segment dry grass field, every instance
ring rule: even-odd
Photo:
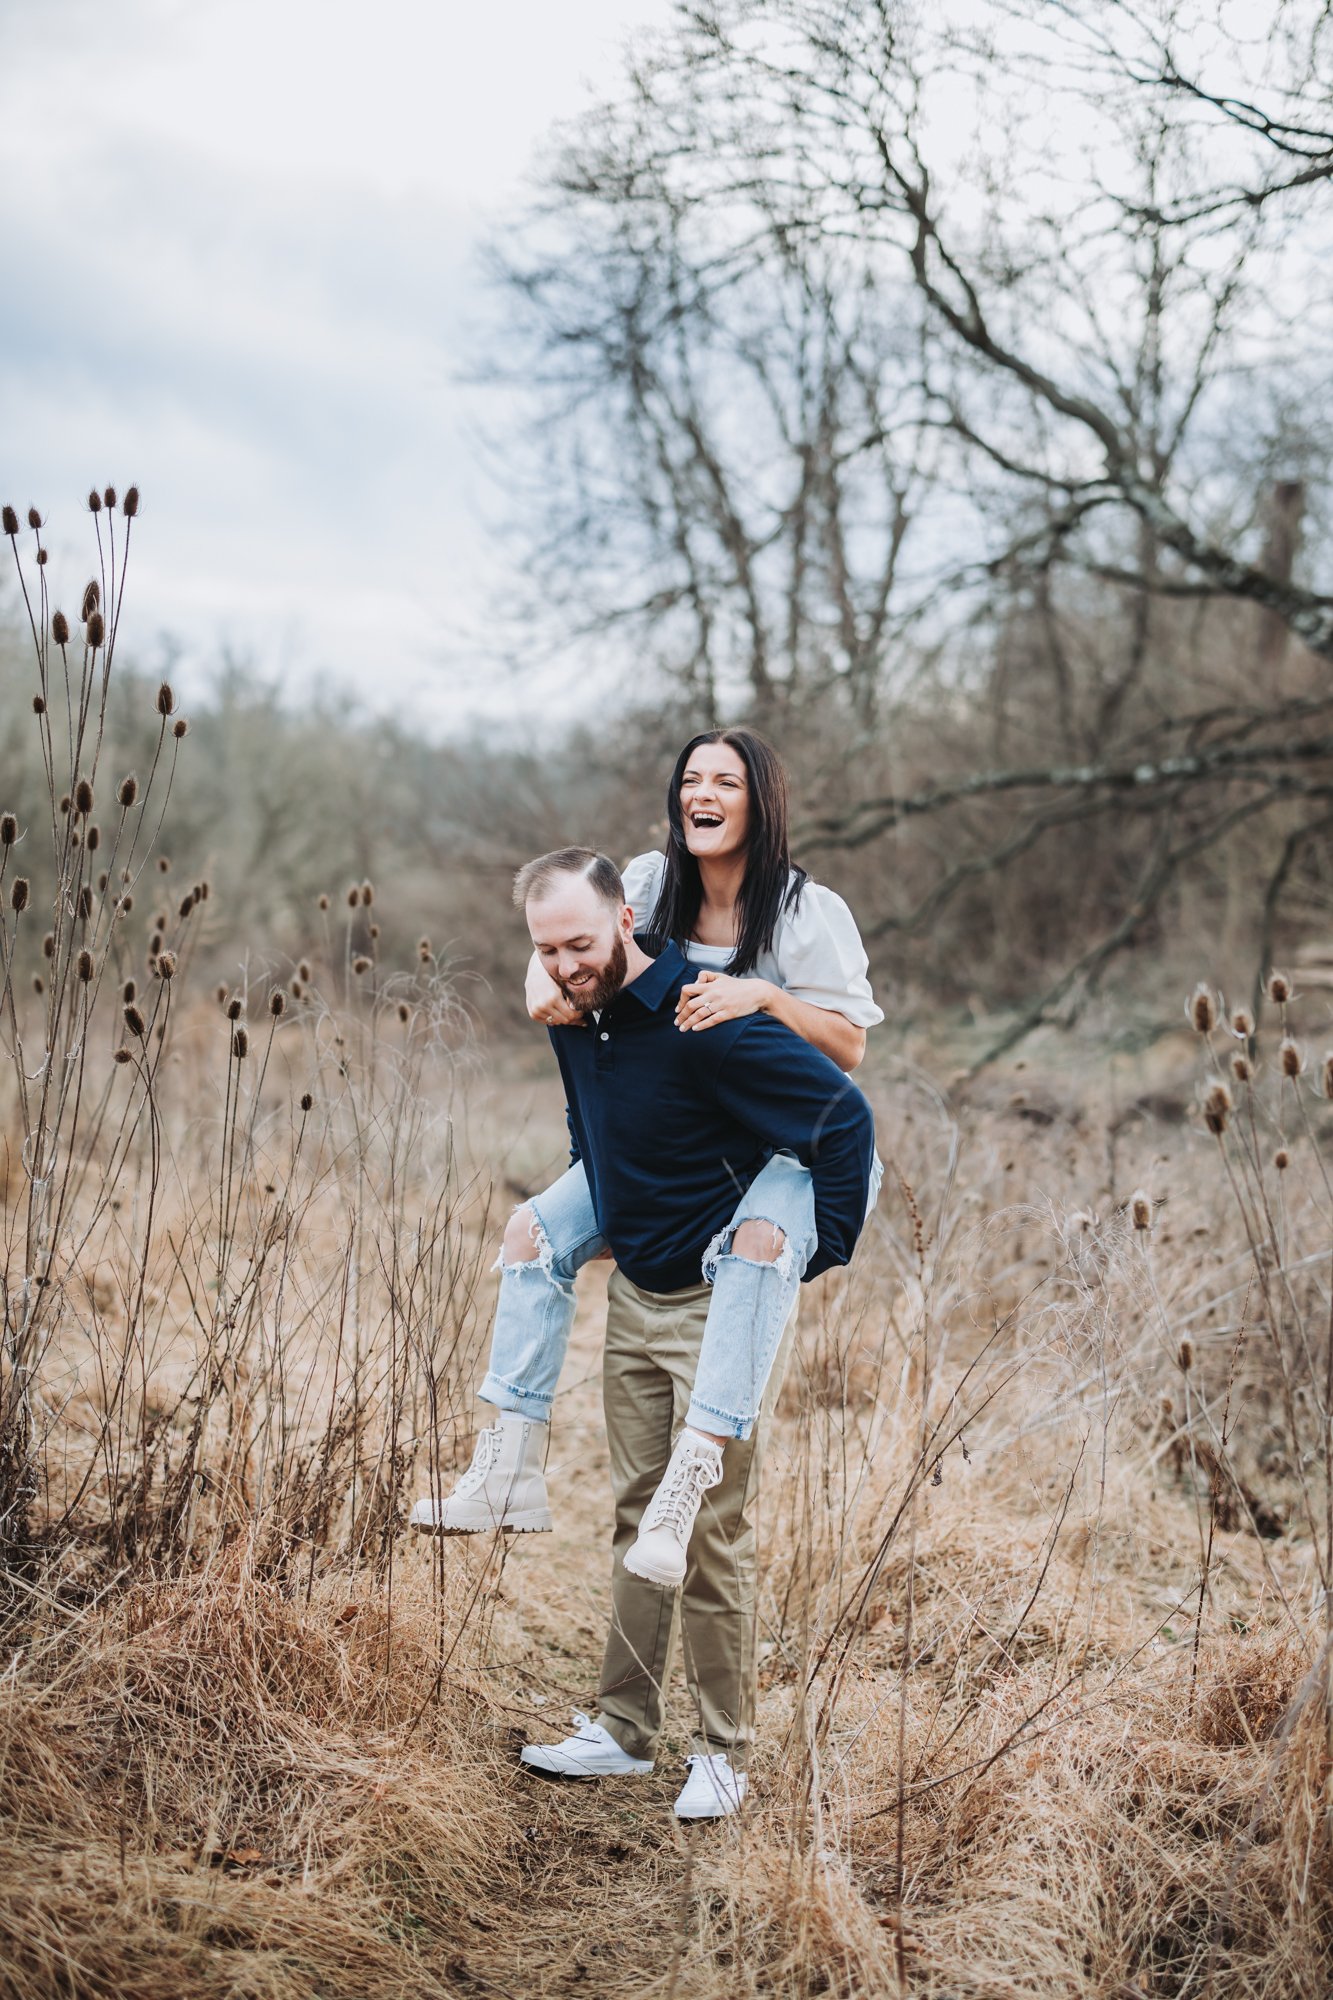
[[[871,1082],[892,1171],[851,1277],[809,1288],[766,1476],[761,1758],[754,1801],[740,1823],[685,1833],[670,1816],[690,1721],[680,1687],[658,1775],[590,1789],[541,1786],[516,1769],[516,1746],[590,1702],[607,1607],[609,1506],[597,1398],[599,1280],[590,1282],[550,1453],[557,1532],[507,1543],[412,1540],[400,1528],[413,1495],[467,1456],[496,1215],[559,1160],[559,1108],[536,1047],[482,1064],[427,996],[405,1027],[394,1002],[327,1012],[315,1001],[279,1022],[257,1116],[222,1013],[184,1015],[161,1060],[160,1195],[144,1250],[150,1149],[132,1150],[97,1227],[65,1270],[31,1397],[37,1477],[9,1553],[0,1734],[0,1991],[32,1995],[713,1994],[1319,1994],[1331,1963],[1323,1412],[1329,1220],[1321,1128],[1256,1132],[1274,1228],[1251,1245],[1222,1148],[1256,1222],[1234,1119],[1220,1143],[1190,1106],[1185,1048],[1140,1102],[1102,1080],[1036,1084],[1025,1070],[945,1102],[921,1072],[886,1063]],[[228,1083],[241,1115],[227,1228]],[[1137,1186],[1154,1198],[1151,1227],[1133,1226]]]
[[[519,1773],[516,1747],[590,1704],[607,1606],[609,1500],[598,1411],[599,1277],[591,1274],[549,1455],[557,1531],[513,1542],[413,1540],[402,1527],[413,1498],[468,1459],[499,1217],[560,1163],[561,1111],[541,1038],[489,1049],[428,939],[406,969],[382,962],[374,888],[331,884],[302,955],[204,995],[191,966],[217,901],[164,868],[163,799],[184,731],[170,687],[158,695],[153,766],[136,777],[98,768],[117,569],[105,563],[75,639],[36,601],[37,715],[51,798],[0,803],[0,1190],[0,1992],[9,2000],[378,2000],[378,1996],[930,1996],[930,2000],[1323,1995],[1333,1970],[1330,1825],[1333,1358],[1333,1079],[1320,1053],[1327,1006],[1277,990],[1257,1038],[1204,995],[1140,1068],[1056,1043],[945,1092],[958,1031],[904,1049],[886,1028],[865,1072],[890,1172],[852,1271],[809,1287],[765,1472],[760,1756],[751,1803],[733,1823],[684,1831],[670,1813],[690,1720],[679,1688],[658,1773],[598,1788],[545,1787]]]

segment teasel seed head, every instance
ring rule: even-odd
[[[234,1057],[238,1060],[242,1060],[248,1055],[249,1041],[247,1029],[243,1026],[237,1026],[232,1039],[232,1050]]]
[[[143,1015],[136,1005],[132,1003],[127,1003],[123,1011],[125,1024],[130,1033],[141,1040],[144,1036],[146,1031],[146,1023]]]
[[[308,1113],[311,1109],[313,1105],[313,1097],[311,1093],[307,1091],[301,1095],[299,1102],[301,1111]]]
[[[312,977],[311,969],[308,961],[303,959],[299,964],[297,970],[298,977],[305,983],[309,983]]]
[[[228,990],[225,984],[219,983],[215,988],[215,1001],[221,1006],[226,1004]]]
[[[52,616],[51,625],[52,637],[57,646],[64,647],[69,643],[70,631],[67,616],[60,610],[56,610]]]
[[[1231,1065],[1232,1073],[1239,1082],[1246,1083],[1252,1079],[1252,1066],[1248,1057],[1244,1054],[1239,1052],[1232,1056]]]
[[[349,907],[355,908],[359,905],[360,899],[360,890],[359,885],[352,885],[347,892],[346,900]]]
[[[1238,1037],[1247,1039],[1254,1035],[1255,1029],[1254,1019],[1248,1009],[1238,1008],[1232,1012],[1231,1025],[1233,1033]]]
[[[91,885],[85,883],[80,889],[77,906],[80,919],[85,922],[91,918],[93,910],[93,894]]]
[[[169,857],[165,855],[160,855],[157,860],[157,868],[160,873],[165,874],[169,872],[171,867],[171,862]]]
[[[411,1010],[406,1002],[399,1002],[397,1010],[399,1021],[404,1024],[409,1023],[411,1016]]]
[[[44,714],[46,710],[46,703],[44,697],[39,693],[33,696],[32,701],[32,708],[35,715],[40,716]]]
[[[195,898],[192,891],[182,899],[178,909],[178,917],[183,920],[191,914],[195,905]]]
[[[122,511],[127,518],[135,518],[139,510],[140,498],[139,488],[135,485],[131,485],[126,491],[122,504]]]
[[[88,507],[90,512],[96,514],[101,511],[102,503],[101,494],[95,489],[91,489],[88,496]]]
[[[115,1050],[113,1057],[114,1062],[119,1065],[128,1064],[132,1059],[132,1053],[130,1049],[122,1045]]]
[[[16,816],[12,813],[2,813],[0,817],[0,845],[8,846],[14,843],[18,835],[18,824]]]
[[[362,975],[371,968],[372,960],[363,954],[359,954],[353,959],[352,966],[353,972],[358,975]]]
[[[243,1003],[239,997],[234,996],[229,1002],[226,1011],[228,1020],[234,1023],[239,1019],[243,1010]]]
[[[1150,1198],[1143,1189],[1135,1191],[1131,1201],[1131,1216],[1134,1229],[1139,1232],[1150,1230],[1152,1222],[1152,1206]]]
[[[1270,975],[1267,985],[1268,996],[1277,1006],[1285,1005],[1293,995],[1289,978],[1282,972],[1274,970]]]
[[[378,940],[380,936],[380,926],[376,923],[372,923],[369,927],[369,934],[372,941]]]
[[[45,959],[50,960],[54,958],[55,943],[54,932],[49,932],[43,937],[42,952]]]
[[[88,828],[86,844],[89,852],[95,852],[100,845],[100,827],[95,824]]]
[[[154,957],[161,951],[164,941],[162,932],[158,930],[152,934],[148,947],[148,953],[150,957]]]
[[[275,988],[270,995],[268,1005],[269,1013],[274,1020],[280,1019],[284,1015],[287,1005],[287,995],[283,988]]]
[[[166,717],[172,714],[175,704],[174,692],[168,682],[164,681],[160,685],[156,699],[156,708],[159,715]]]
[[[43,524],[39,510],[34,506],[30,506],[27,512],[28,526],[34,531],[40,531]]]
[[[36,560],[39,566],[45,566],[48,561],[48,552],[45,546],[39,546],[36,555]]]
[[[210,886],[209,882],[206,878],[199,883],[197,890],[197,899],[200,901],[208,900],[210,893]]]
[[[104,870],[99,873],[97,885],[99,892],[104,892],[107,888],[109,877],[107,871]]]
[[[104,621],[100,611],[94,611],[87,622],[86,639],[89,649],[95,651],[103,647],[105,635]]]
[[[1204,1102],[1203,1111],[1207,1129],[1213,1134],[1220,1137],[1227,1129],[1233,1106],[1231,1092],[1225,1082],[1217,1081],[1211,1087]]]
[[[30,894],[30,884],[27,878],[19,877],[14,880],[11,891],[11,904],[15,913],[20,913],[28,906]]]
[[[327,912],[330,907],[330,897],[326,894],[322,894],[318,897],[317,904],[318,909],[322,912]]]
[[[84,984],[92,980],[94,967],[92,953],[84,947],[78,953],[76,963],[77,976]]]
[[[1180,1341],[1177,1358],[1179,1367],[1183,1373],[1188,1373],[1194,1364],[1194,1350],[1192,1342],[1187,1338]]]
[[[94,611],[98,610],[100,605],[100,587],[96,579],[92,579],[85,587],[82,599],[80,617],[82,622],[86,623]]]
[[[124,984],[122,990],[122,1002],[127,1005],[133,1002],[137,996],[137,982],[133,979],[127,979]]]
[[[1280,1064],[1283,1075],[1292,1079],[1298,1078],[1303,1072],[1305,1065],[1304,1054],[1299,1044],[1289,1037],[1281,1043],[1279,1053]]]
[[[17,536],[20,530],[20,521],[16,510],[11,505],[5,504],[0,512],[0,524],[3,528],[3,533],[11,538]]]
[[[294,1002],[299,1002],[303,997],[305,990],[299,978],[292,978],[290,989],[291,997]]]
[[[114,509],[117,497],[115,486],[107,486],[103,494],[104,505],[109,509]]]
[[[74,808],[80,816],[86,817],[91,813],[94,803],[94,796],[92,784],[86,777],[81,777],[77,782],[74,793]]]
[[[187,719],[179,716],[173,725],[173,737],[178,741],[183,739],[188,732],[189,724]]]
[[[81,830],[76,827],[72,832],[70,837],[71,841],[71,846],[76,850],[81,847],[83,839]]]
[[[369,879],[362,881],[361,888],[361,899],[363,904],[368,907],[372,905],[374,900],[374,887]]]
[[[1194,990],[1187,1005],[1187,1013],[1195,1030],[1202,1035],[1209,1035],[1215,1026],[1217,1017],[1215,999],[1205,982],[1200,982]]]
[[[134,805],[138,796],[138,779],[134,773],[129,773],[121,781],[117,789],[117,801],[123,809],[128,809]]]
[[[115,905],[115,910],[122,915],[128,915],[134,907],[134,899],[132,893],[126,892],[119,897]]]
[[[174,977],[177,967],[176,954],[169,950],[165,950],[158,953],[157,964],[157,971],[160,978],[169,981]]]
[[[66,793],[61,795],[58,804],[60,813],[64,816],[69,814],[71,802],[70,795]]]
[[[1278,1172],[1285,1172],[1290,1164],[1290,1156],[1287,1148],[1280,1148],[1274,1153],[1273,1165]]]
[[[32,980],[32,984],[34,992],[39,995],[43,993],[45,989],[44,980],[40,974],[34,974]]]

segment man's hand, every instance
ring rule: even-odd
[[[735,1020],[766,1009],[775,990],[771,982],[704,970],[695,981],[682,987],[678,998],[676,1025],[683,1032],[702,1030],[727,1020]]]
[[[560,988],[550,977],[535,952],[530,959],[525,982],[525,998],[530,1018],[545,1025],[577,1025],[582,1023],[583,1017],[567,1000]]]

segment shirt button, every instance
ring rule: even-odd
[[[605,1042],[609,1040],[609,1031],[601,1031],[600,1036],[600,1041]]]

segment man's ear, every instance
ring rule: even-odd
[[[632,941],[635,928],[635,918],[632,906],[623,903],[619,915],[619,927],[626,942]]]

